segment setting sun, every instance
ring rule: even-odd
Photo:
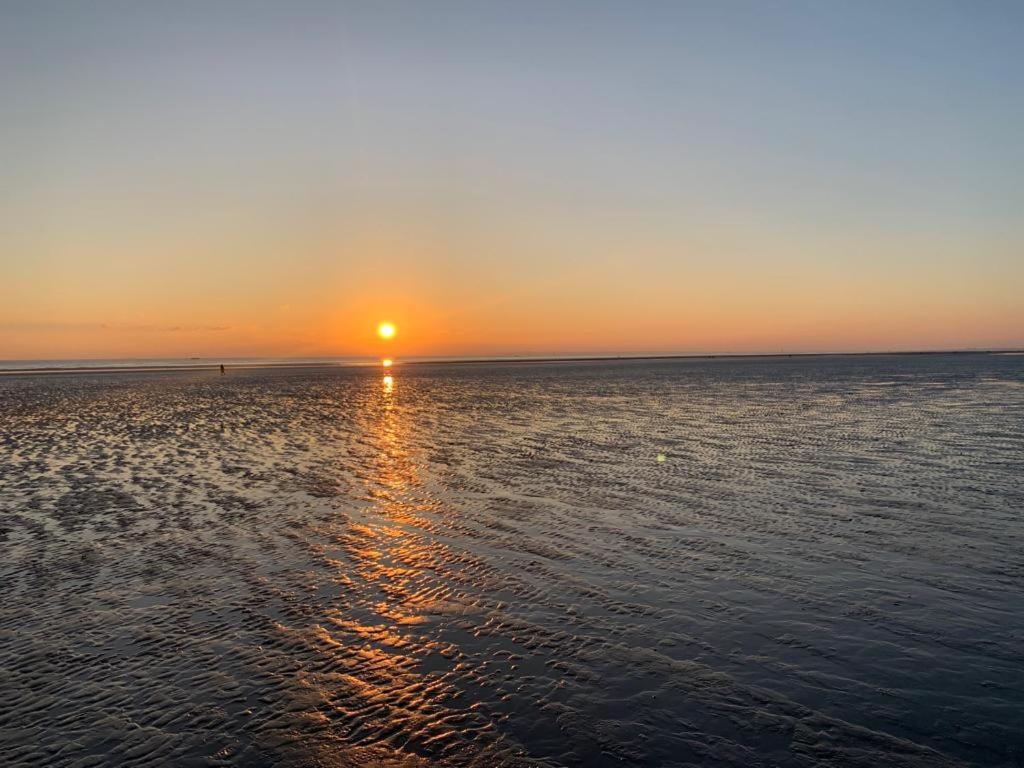
[[[377,334],[384,339],[390,339],[394,337],[396,333],[396,329],[395,325],[389,322],[383,322],[378,325]]]
[[[385,368],[390,368],[393,364],[393,360],[389,358],[386,358],[382,360],[382,366]]]

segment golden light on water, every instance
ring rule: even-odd
[[[383,378],[383,390],[385,394],[389,394],[393,392],[394,386],[394,380],[391,374],[387,372],[393,365],[393,358],[383,358],[381,364],[385,371]],[[395,336],[397,331],[396,327],[392,322],[384,321],[378,324],[377,330],[378,336],[385,340],[390,340]]]

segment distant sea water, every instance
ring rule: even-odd
[[[1024,356],[957,354],[397,366],[387,379],[378,368],[353,366],[126,371],[0,378],[0,766],[850,766],[1022,766],[1024,748]]]
[[[339,357],[230,357],[224,358],[202,357],[174,358],[119,358],[0,360],[0,373],[68,372],[151,370],[209,369],[223,366],[237,368],[275,368],[298,367],[346,367],[376,365],[380,363],[380,357],[360,356],[343,356]],[[469,363],[494,362],[494,358],[469,356],[447,357],[401,356],[402,363]],[[520,362],[541,361],[557,362],[577,360],[618,359],[623,358],[596,358],[581,356],[553,357],[524,355],[509,359]]]
[[[190,357],[186,358],[137,358],[0,360],[0,372],[29,371],[86,371],[90,370],[192,368],[198,369],[216,367],[222,364],[238,367],[264,367],[328,365],[362,365],[378,362],[376,358],[362,357],[316,357],[302,358],[291,357],[279,358],[245,357],[217,358]]]

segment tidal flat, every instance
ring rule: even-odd
[[[0,376],[0,765],[14,767],[143,766],[382,766],[904,767],[1024,766],[1024,355],[957,354],[395,366],[390,380],[365,367],[96,373]]]

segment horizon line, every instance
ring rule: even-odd
[[[224,361],[238,360],[231,369],[241,370],[319,368],[367,368],[379,365],[377,356],[337,356],[285,357],[233,357],[145,358],[88,358],[0,360],[0,376],[136,372],[173,372],[217,370]],[[977,348],[796,352],[740,353],[611,354],[605,355],[536,355],[410,357],[404,360],[395,358],[395,366],[436,365],[561,363],[675,360],[777,358],[957,355],[1024,355],[1024,347],[1016,348]],[[167,365],[112,365],[52,366],[5,368],[4,363],[61,362],[98,362],[104,360],[115,362],[167,361]]]

